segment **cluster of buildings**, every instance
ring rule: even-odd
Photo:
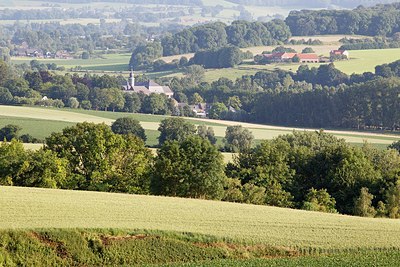
[[[128,93],[141,93],[146,95],[155,94],[165,94],[169,99],[173,99],[173,92],[169,86],[163,86],[151,80],[144,82],[136,82],[133,71],[131,70],[128,80],[126,81],[126,85],[123,85],[122,88],[123,92]],[[206,117],[208,109],[210,108],[209,104],[203,103],[195,104],[191,105],[186,103],[179,103],[175,100],[175,104],[177,108],[182,109],[186,107],[193,111],[196,117]]]
[[[41,58],[45,58],[66,59],[73,59],[73,57],[68,51],[62,50],[54,52],[54,53],[49,51],[45,52],[41,49],[39,48],[29,47],[29,45],[25,42],[23,42],[20,46],[16,47],[11,53],[12,56],[21,57]]]
[[[330,57],[325,57],[319,56],[314,53],[300,53],[280,52],[268,54],[264,54],[262,55],[265,61],[269,63],[280,63],[289,62],[312,63],[316,63],[329,62],[333,61],[337,59],[349,59],[349,52],[345,50],[331,50],[330,53]]]
[[[150,80],[146,82],[135,82],[134,74],[132,70],[131,69],[130,75],[127,81],[127,84],[122,86],[123,91],[127,93],[142,93],[146,95],[149,95],[153,93],[158,94],[165,94],[168,98],[172,98],[173,96],[173,92],[170,88],[169,86],[162,86],[155,82]]]

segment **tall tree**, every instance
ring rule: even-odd
[[[164,143],[158,151],[152,181],[152,189],[155,194],[162,195],[197,198],[208,199],[221,199],[223,196],[223,189],[225,177],[224,172],[224,164],[222,154],[209,141],[197,136],[191,136],[181,142],[171,141]]]
[[[161,145],[167,141],[173,141],[175,140],[179,142],[182,141],[188,137],[188,136],[196,134],[196,129],[195,125],[190,123],[182,118],[168,118],[163,120],[162,120],[158,129],[160,132],[159,140],[159,144]]]

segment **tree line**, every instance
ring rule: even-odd
[[[57,75],[41,69],[39,65],[32,61],[32,70],[28,70],[21,76],[15,75],[14,69],[3,62],[0,66],[0,103],[16,105],[37,105],[131,112],[138,112],[163,115],[190,116],[195,115],[189,106],[177,105],[176,102],[191,104],[208,103],[208,117],[215,119],[224,119],[291,126],[335,128],[378,129],[398,130],[400,126],[398,105],[396,100],[400,85],[400,60],[392,63],[376,66],[375,73],[354,74],[349,76],[335,68],[333,64],[314,67],[300,66],[296,73],[281,70],[275,71],[261,71],[253,75],[246,75],[235,81],[223,78],[211,83],[204,82],[204,69],[196,64],[186,67],[186,75],[182,78],[169,78],[158,80],[161,84],[170,86],[174,92],[174,99],[168,99],[165,95],[159,94],[148,95],[124,92],[121,88],[121,84],[126,84],[126,79],[121,76],[114,77],[107,75]],[[137,81],[144,81],[146,77],[138,76]]]
[[[285,21],[294,36],[329,34],[355,34],[373,36],[391,36],[397,32],[400,32],[399,23],[400,13],[399,9],[400,5],[399,3],[391,3],[393,4],[379,5],[371,7],[366,7],[360,6],[352,10],[311,10],[291,11]]]
[[[247,75],[235,81],[223,78],[211,83],[202,82],[191,84],[187,78],[180,79],[174,78],[168,81],[175,93],[175,97],[182,102],[187,102],[195,94],[199,94],[206,103],[213,103],[209,113],[209,118],[245,121],[277,125],[325,128],[383,129],[399,130],[400,126],[399,115],[399,109],[396,99],[400,89],[400,74],[399,70],[400,60],[392,63],[376,66],[375,73],[368,73],[348,75],[335,68],[333,64],[316,67],[300,66],[296,73],[281,70],[273,71],[261,71],[253,75]],[[230,106],[235,110],[229,110]]]
[[[322,131],[316,132],[295,132],[262,142],[255,147],[247,146],[242,147],[232,163],[225,164],[222,155],[207,137],[203,135],[204,131],[197,131],[194,125],[179,118],[170,118],[160,122],[160,146],[155,157],[144,145],[143,140],[133,133],[139,128],[126,121],[115,122],[112,128],[104,124],[81,123],[65,129],[46,138],[44,147],[38,151],[25,150],[21,142],[14,140],[0,145],[0,185],[38,187],[158,195],[220,200],[234,202],[295,208],[316,211],[347,214],[362,216],[400,218],[400,156],[396,142],[391,149],[380,151],[366,144],[360,148],[350,146],[344,141]],[[239,127],[228,131],[238,132]]]

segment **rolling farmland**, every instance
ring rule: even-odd
[[[260,243],[269,245],[308,249],[313,248],[319,251],[339,251],[347,249],[385,249],[393,248],[400,249],[400,220],[365,218],[262,206],[190,199],[108,193],[30,188],[8,187],[0,187],[0,229],[70,228],[103,228],[140,229],[185,232],[216,236],[250,244]]]
[[[38,138],[43,138],[55,131],[60,131],[65,127],[77,123],[86,121],[90,122],[111,124],[116,118],[128,116],[132,117],[140,121],[148,136],[148,144],[153,145],[157,143],[158,131],[157,133],[158,126],[161,120],[168,116],[149,115],[143,114],[134,114],[115,112],[93,111],[65,109],[40,108],[32,107],[0,106],[0,127],[12,123],[20,125],[23,127],[22,133],[30,133]],[[249,129],[253,134],[256,140],[271,139],[280,135],[290,133],[294,130],[302,131],[307,130],[314,130],[312,129],[307,129],[273,126],[229,121],[189,118],[185,118],[197,125],[205,125],[213,127],[216,137],[221,138],[225,136],[226,127],[230,125],[241,125]],[[346,131],[326,130],[331,133],[340,138],[344,138],[349,143],[360,145],[365,141],[380,147],[384,147],[396,141],[399,137],[392,135],[378,134]]]

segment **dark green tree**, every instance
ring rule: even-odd
[[[112,131],[116,134],[121,134],[126,135],[131,134],[136,136],[140,138],[144,141],[148,140],[147,139],[144,128],[141,126],[139,121],[130,117],[122,117],[124,118],[119,118],[115,121],[114,122],[111,127]]]
[[[359,197],[355,200],[354,205],[354,215],[360,216],[363,217],[374,217],[377,213],[375,209],[372,205],[372,201],[374,197],[373,195],[369,193],[368,188],[362,187],[364,188],[361,188]]]
[[[241,152],[249,151],[251,148],[254,137],[251,132],[247,129],[242,127],[241,125],[236,125],[238,126],[228,126],[225,133],[225,137],[224,141],[225,145],[225,150],[228,151],[236,153]]]
[[[208,127],[204,125],[199,125],[197,128],[197,135],[205,139],[207,139],[209,140],[211,144],[215,145],[217,141],[214,131],[212,127]]]
[[[221,199],[223,196],[223,190],[225,178],[223,157],[216,147],[212,145],[209,141],[197,136],[191,136],[181,142],[169,141],[163,144],[158,151],[152,181],[152,190],[154,194],[161,195],[185,197],[208,199]]]
[[[164,144],[167,141],[172,141],[176,140],[176,141],[180,142],[184,140],[189,136],[197,134],[196,133],[196,127],[182,118],[168,118],[163,120],[162,120],[158,129],[159,132],[160,130],[159,143],[160,145]]]
[[[306,196],[306,198],[303,204],[302,209],[306,210],[333,213],[337,213],[337,209],[336,211],[335,206],[336,202],[335,199],[330,196],[326,189],[317,190],[313,188],[311,188],[308,192]]]
[[[19,133],[22,129],[20,126],[11,124],[9,124],[0,129],[0,140],[3,140],[10,141],[13,139],[17,139],[19,135]]]
[[[59,158],[64,158],[68,160],[69,188],[85,190],[122,192],[136,193],[134,192],[147,192],[149,188],[139,188],[140,184],[146,187],[149,183],[143,181],[150,178],[148,172],[151,165],[151,153],[145,148],[142,140],[138,138],[114,134],[108,125],[102,124],[97,124],[84,122],[72,127],[65,128],[61,133],[54,133],[46,139],[45,149],[55,152]],[[120,184],[130,183],[132,187],[126,188]],[[130,181],[125,181],[125,179],[133,179]]]
[[[228,111],[228,109],[224,103],[220,103],[219,102],[212,104],[212,105],[209,111],[208,117],[211,119],[222,119],[224,113]]]

